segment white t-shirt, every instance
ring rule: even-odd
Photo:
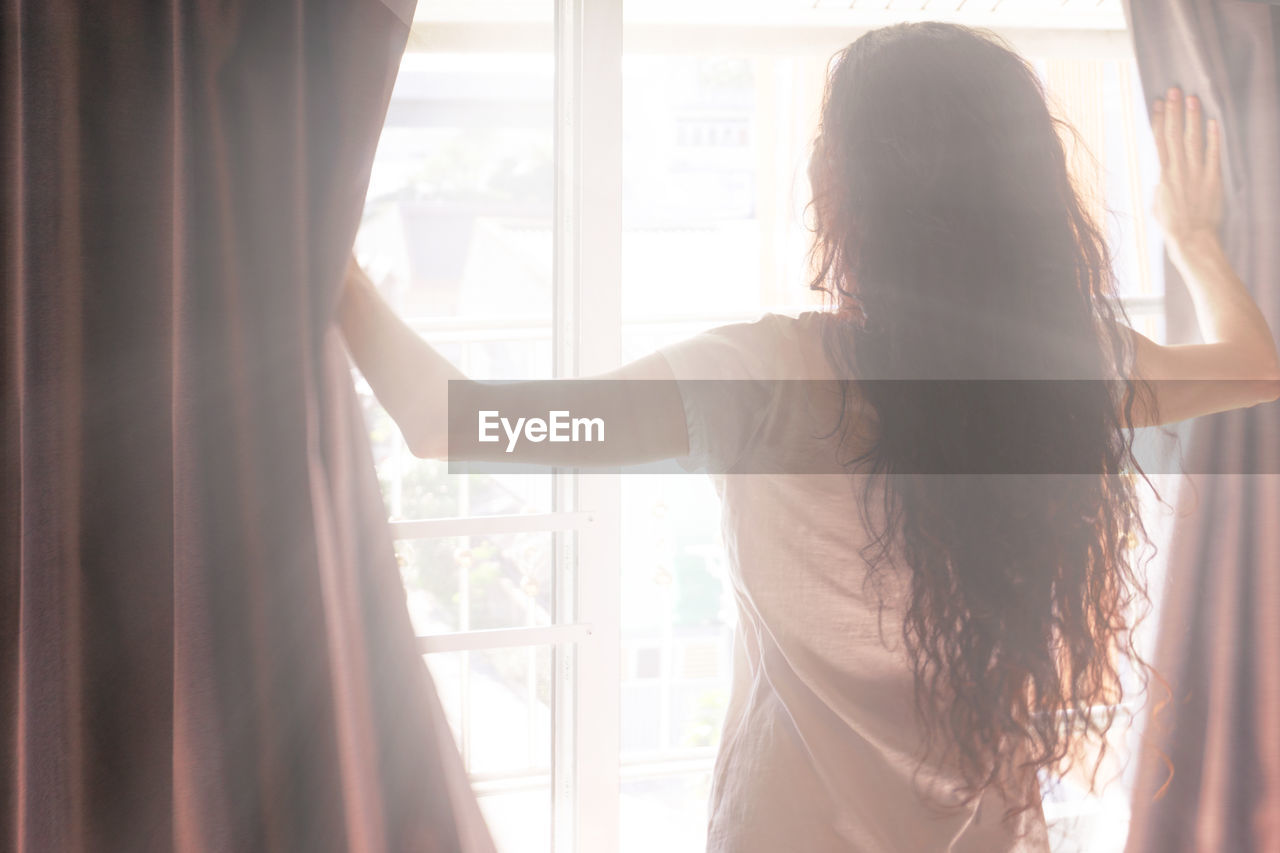
[[[685,380],[785,380],[834,378],[820,342],[828,314],[813,311],[794,318],[770,314],[758,321],[721,327],[661,350],[681,386],[691,448],[685,467],[722,473],[753,454],[784,454],[789,462],[777,470],[830,472],[713,475],[722,503],[722,532],[730,562],[738,616],[732,689],[710,795],[708,849],[717,853],[837,852],[884,853],[1047,851],[1048,841],[1041,808],[1025,812],[1011,825],[1003,821],[1006,805],[990,793],[973,806],[943,810],[920,796],[921,786],[951,787],[956,775],[940,765],[919,765],[922,738],[913,704],[913,674],[902,646],[902,568],[883,568],[878,585],[864,584],[867,574],[860,551],[869,539],[861,519],[861,483],[842,471],[830,429],[798,429],[797,422],[821,423],[826,401],[801,400],[808,383],[745,382],[710,385]]]

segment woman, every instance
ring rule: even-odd
[[[842,52],[829,78],[812,159],[815,288],[831,296],[832,310],[722,327],[610,373],[611,379],[839,379],[838,401],[793,384],[741,383],[741,393],[709,391],[693,383],[644,383],[643,405],[620,383],[581,383],[557,391],[556,407],[609,413],[610,443],[601,447],[524,442],[521,459],[562,464],[607,464],[673,458],[718,474],[771,470],[762,476],[717,476],[739,613],[733,689],[711,794],[708,848],[717,851],[1042,851],[1047,845],[1036,774],[1061,767],[1085,738],[1104,734],[1112,719],[1088,710],[1119,700],[1121,667],[1136,663],[1129,631],[1144,586],[1130,562],[1131,539],[1141,537],[1133,481],[1132,428],[1272,401],[1280,394],[1280,368],[1272,333],[1223,254],[1218,238],[1222,201],[1219,128],[1202,117],[1199,102],[1172,89],[1151,111],[1162,171],[1157,208],[1170,254],[1191,290],[1205,344],[1162,347],[1120,324],[1106,244],[1069,178],[1058,130],[1033,69],[994,38],[957,26],[922,22],[870,31]],[[339,314],[352,354],[417,454],[440,455],[446,444],[446,381],[464,377],[399,321],[354,265]],[[460,383],[448,401],[458,410],[538,408],[543,385]],[[911,383],[917,379],[1039,379],[1028,397],[1006,396],[1007,384]],[[454,444],[454,456],[503,458],[498,447]],[[829,429],[797,428],[797,413]],[[1241,381],[1166,383],[1166,379]]]

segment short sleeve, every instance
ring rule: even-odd
[[[729,473],[750,447],[769,417],[776,402],[776,379],[788,378],[782,368],[792,355],[787,349],[781,327],[787,318],[770,314],[755,322],[721,326],[658,350],[668,363],[677,382],[685,414],[689,443],[689,455],[677,462],[687,470],[716,474]]]

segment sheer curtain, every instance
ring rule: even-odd
[[[379,0],[2,1],[0,23],[0,232],[3,236],[0,509],[0,846],[17,851],[431,851],[492,849],[429,678],[416,649],[348,365],[331,317],[413,5]]]
[[[1185,435],[1185,464],[1193,478],[1179,491],[1179,516],[1168,551],[1168,572],[1154,664],[1173,690],[1168,706],[1155,711],[1148,725],[1134,794],[1130,852],[1280,850],[1280,405],[1272,404],[1197,420]],[[1206,113],[1223,124],[1227,214],[1223,237],[1228,256],[1253,292],[1273,330],[1280,330],[1280,93],[1276,49],[1280,34],[1280,7],[1235,0],[1134,0],[1125,3],[1144,89],[1150,102],[1173,84],[1202,97]],[[1170,342],[1194,341],[1195,325],[1185,288],[1167,265]]]

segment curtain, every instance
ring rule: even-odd
[[[1184,436],[1185,466],[1193,475],[1178,493],[1178,517],[1168,551],[1167,579],[1153,664],[1172,690],[1167,706],[1152,711],[1138,762],[1128,851],[1134,852],[1280,850],[1280,474],[1280,405],[1271,404],[1196,420]],[[1218,118],[1223,128],[1227,205],[1223,236],[1227,255],[1258,301],[1273,330],[1280,330],[1280,97],[1276,48],[1280,33],[1280,7],[1237,0],[1129,0],[1126,8],[1144,90],[1150,102],[1173,84],[1203,98],[1206,115]],[[1186,289],[1166,264],[1170,332],[1174,343],[1194,341],[1195,324]]]
[[[414,0],[112,0],[0,0],[0,221],[5,292],[0,313],[2,425],[0,432],[0,848],[18,851],[446,851],[492,848],[414,639],[347,360],[331,319]]]

